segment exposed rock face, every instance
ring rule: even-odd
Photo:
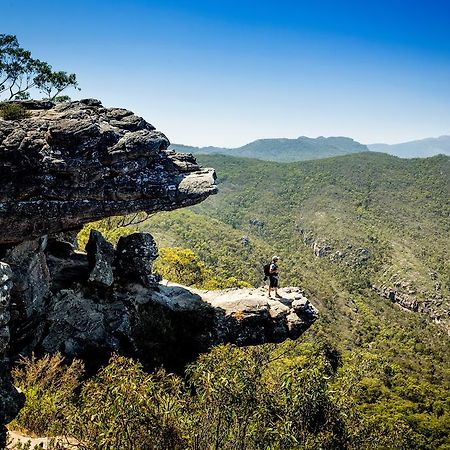
[[[116,108],[104,108],[99,101],[93,99],[54,105],[48,102],[24,102],[32,109],[32,117],[18,122],[0,120],[0,228],[0,243],[15,243],[48,234],[75,229],[87,222],[114,215],[120,215],[138,211],[150,212],[173,209],[198,203],[216,191],[213,169],[200,169],[192,155],[183,155],[167,150],[170,143],[166,137],[143,119],[124,109]]]
[[[373,288],[378,294],[394,303],[398,304],[403,308],[413,312],[418,312],[428,314],[434,322],[443,326],[446,331],[450,334],[449,316],[450,306],[449,302],[437,293],[434,294],[434,298],[424,299],[420,299],[416,296],[416,292],[412,290],[405,292],[400,288],[392,286],[381,285],[381,286],[374,285]]]
[[[117,247],[116,265],[119,272],[122,277],[131,280],[137,281],[147,287],[151,287],[161,279],[159,277],[151,273],[153,262],[158,257],[158,250],[155,242],[152,236],[148,233],[133,233],[133,234],[121,237],[118,242]]]
[[[95,354],[94,365],[99,364],[113,352],[119,352],[139,357],[148,366],[163,364],[173,369],[179,369],[199,354],[220,343],[234,343],[238,345],[248,345],[269,342],[280,342],[288,338],[297,338],[317,319],[317,312],[298,288],[280,289],[283,299],[267,299],[265,289],[232,289],[221,291],[190,290],[184,286],[156,284],[149,266],[143,266],[132,250],[127,260],[127,277],[119,265],[115,263],[112,286],[91,283],[82,277],[90,277],[89,266],[90,255],[74,251],[68,259],[48,254],[51,277],[55,282],[51,287],[52,294],[49,298],[46,317],[41,319],[45,324],[38,340],[33,342],[33,350],[38,353],[53,353],[59,351],[68,356],[83,358],[89,362]],[[122,244],[117,246],[116,261],[126,257],[121,252],[125,249],[137,249],[140,242],[144,248],[157,252],[153,239],[149,234],[135,234],[123,239]],[[87,250],[98,251],[94,245]],[[148,277],[142,278],[144,268]],[[70,276],[66,273],[69,266]]]
[[[114,280],[112,264],[113,264],[115,254],[113,245],[104,239],[100,232],[96,230],[91,230],[89,239],[86,248],[88,256],[89,270],[89,276],[88,281],[92,283],[108,287],[112,285]]]
[[[318,312],[305,296],[301,288],[287,287],[278,290],[282,299],[268,298],[266,289],[230,289],[222,291],[196,291],[203,299],[218,311],[218,327],[217,342],[232,342],[238,345],[248,345],[269,342],[282,342],[288,338],[297,339],[316,320]]]
[[[166,137],[143,119],[124,109],[103,107],[96,99],[54,105],[48,102],[23,102],[32,112],[32,117],[16,122],[0,120],[0,427],[12,419],[20,408],[23,399],[11,385],[7,356],[14,358],[19,354],[62,352],[66,356],[83,358],[92,369],[106,360],[113,351],[140,358],[149,367],[163,363],[170,368],[178,368],[212,346],[224,342],[246,345],[296,338],[315,321],[317,312],[298,289],[283,290],[281,301],[269,300],[259,290],[230,290],[218,293],[190,291],[185,287],[160,285],[158,275],[151,272],[158,248],[150,234],[134,234],[121,238],[116,249],[97,232],[91,233],[86,253],[77,251],[74,234],[84,223],[111,216],[143,211],[150,212],[179,208],[197,203],[216,192],[214,170],[200,168],[192,156],[167,150],[169,143]]]
[[[19,393],[12,384],[9,372],[9,363],[6,354],[10,338],[9,328],[10,312],[10,292],[13,284],[12,281],[13,276],[11,269],[7,264],[0,262],[0,448],[6,448],[6,429],[4,425],[13,419],[23,405],[24,400],[23,395]]]

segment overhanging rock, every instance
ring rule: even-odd
[[[115,215],[122,215],[140,211],[151,212],[174,209],[198,203],[216,192],[214,169],[201,169],[192,156],[167,150],[170,143],[166,136],[140,117],[125,109],[117,108],[106,108],[97,100],[89,99],[54,105],[48,102],[24,102],[25,107],[32,108],[30,118],[17,121],[0,121],[0,244],[12,244],[44,235],[79,228],[85,223]]]

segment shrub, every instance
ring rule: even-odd
[[[38,359],[34,357],[20,360],[18,366],[14,368],[12,372],[14,383],[26,395],[26,401],[24,407],[16,418],[11,424],[12,428],[23,429],[39,435],[50,434],[57,434],[63,425],[64,419],[64,411],[73,399],[75,391],[80,384],[80,380],[84,371],[83,364],[76,359],[69,365],[64,363],[63,357],[59,354]]]
[[[5,103],[0,106],[0,116],[5,120],[19,120],[28,118],[32,115],[26,108],[19,104],[15,103]]]
[[[38,433],[57,431],[77,444],[79,450],[157,450],[255,450],[264,449],[279,450],[346,449],[370,450],[390,448],[403,449],[425,449],[438,448],[432,442],[441,442],[445,448],[448,417],[445,412],[431,424],[425,423],[421,414],[415,416],[416,424],[403,420],[398,398],[393,397],[389,405],[378,404],[379,396],[367,396],[369,386],[375,385],[383,394],[396,375],[392,367],[383,360],[364,352],[343,359],[343,365],[336,362],[336,352],[328,344],[286,342],[280,345],[269,345],[241,348],[230,345],[222,345],[201,356],[187,368],[186,379],[160,370],[152,374],[146,373],[138,362],[121,356],[113,356],[108,365],[83,384],[77,395],[73,395],[80,371],[61,364],[61,356],[21,362],[22,367],[14,371],[16,381],[27,390],[27,404],[17,420],[21,426]],[[433,432],[428,439],[418,433],[421,425]],[[446,405],[440,404],[441,411]]]
[[[174,450],[186,448],[183,436],[183,410],[187,409],[187,396],[180,378],[166,373],[162,370],[153,375],[145,373],[139,363],[123,357],[113,356],[109,365],[100,371],[97,376],[86,382],[82,388],[78,403],[68,411],[68,424],[65,432],[78,441],[77,448],[81,450],[126,450],[143,449]]]

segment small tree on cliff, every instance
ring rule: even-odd
[[[52,66],[46,62],[33,58],[30,51],[24,49],[20,46],[16,36],[12,35],[0,34],[0,96],[7,100],[22,99],[26,99],[30,97],[30,90],[35,89],[46,95],[47,100],[55,100],[66,89],[70,87],[78,88],[78,85],[75,74],[70,74],[63,71],[53,71]]]

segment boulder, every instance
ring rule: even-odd
[[[114,281],[113,269],[112,265],[114,260],[115,254],[113,245],[105,239],[99,231],[91,229],[89,238],[86,249],[89,267],[89,275],[88,282],[105,287],[110,287]]]
[[[155,242],[150,233],[134,233],[129,235],[123,236],[118,240],[116,255],[116,265],[117,271],[123,279],[131,281],[137,281],[149,288],[159,281],[158,276],[152,274],[152,269],[153,261],[158,257],[158,250]]]

